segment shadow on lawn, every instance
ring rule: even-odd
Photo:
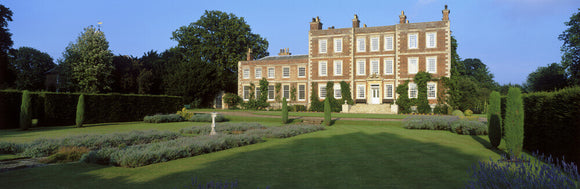
[[[492,148],[492,146],[490,142],[482,138],[478,135],[470,135],[474,140],[478,142],[484,147],[488,149],[501,156],[507,155],[507,153],[502,150],[501,150],[497,148]]]
[[[385,132],[370,134],[364,131],[342,130],[345,128],[338,128],[288,139],[276,139],[263,143],[200,156],[137,168],[118,168],[80,163],[36,168],[5,173],[0,173],[0,181],[5,187],[32,188],[42,187],[47,188],[193,188],[190,184],[192,178],[198,177],[201,184],[210,181],[238,180],[240,188],[304,188],[455,188],[462,187],[468,177],[467,170],[479,160],[488,158],[464,153],[457,149],[439,145],[435,143],[421,142]],[[136,177],[147,181],[134,181]]]

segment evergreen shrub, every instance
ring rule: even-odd
[[[26,130],[30,128],[32,124],[32,117],[31,101],[30,92],[26,90],[22,92],[22,96],[20,110],[20,129],[25,130]]]
[[[455,116],[459,116],[460,117],[465,116],[461,110],[453,110],[452,115]]]
[[[502,127],[501,110],[501,106],[500,93],[496,91],[493,91],[490,95],[489,100],[489,104],[487,112],[489,140],[493,148],[497,148],[500,145],[502,136]]]
[[[179,116],[181,115],[173,114],[169,114],[165,115],[157,114],[158,115],[149,116],[145,116],[143,120],[144,122],[149,123],[162,123],[175,122],[179,122],[184,121],[183,117]]]
[[[520,89],[512,87],[508,90],[508,94],[506,106],[505,133],[506,132],[505,136],[506,146],[511,157],[518,157],[521,152],[523,147],[524,137],[524,111],[523,102]]]
[[[76,113],[76,127],[82,127],[85,119],[84,117],[85,113],[85,105],[84,96],[85,95],[81,94],[78,99]]]
[[[324,103],[324,122],[326,126],[330,126],[331,122],[331,110],[330,99],[326,99]]]
[[[467,109],[466,111],[465,109],[464,115],[467,116],[472,116],[473,115],[473,111],[469,109]]]
[[[283,98],[282,103],[282,116],[281,114],[282,120],[282,124],[284,124],[288,123],[288,108],[286,98]]]

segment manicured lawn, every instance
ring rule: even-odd
[[[272,188],[462,188],[464,182],[468,177],[467,170],[479,160],[498,159],[499,155],[483,146],[488,144],[486,136],[479,137],[459,135],[446,131],[408,130],[400,127],[401,122],[349,121],[339,120],[326,130],[285,139],[270,139],[266,142],[183,159],[136,168],[126,168],[78,163],[62,164],[0,173],[0,183],[7,188],[182,188],[190,183],[192,178],[197,177],[203,182],[209,181],[238,180],[241,188],[264,188],[268,185]],[[169,123],[156,126],[136,124],[113,124],[105,127],[110,131],[120,132],[143,127],[171,130],[189,126],[193,123]],[[79,130],[95,131],[101,128],[96,126],[82,129],[64,127],[57,131],[46,131],[46,133],[56,132],[60,135],[77,134]],[[22,140],[27,133],[11,131],[11,136]],[[276,125],[274,120],[264,119],[265,124]],[[0,131],[2,141],[11,139],[3,139],[6,131]],[[45,135],[41,131],[38,135]]]

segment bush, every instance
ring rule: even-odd
[[[451,126],[451,124],[455,121],[459,120],[459,118],[455,116],[409,116],[403,120],[403,127],[409,129],[416,129],[439,130],[450,130]]]
[[[461,119],[451,123],[451,132],[458,133],[456,134],[471,135],[487,135],[487,129],[488,131],[486,124],[483,123],[478,121],[473,121]]]
[[[466,109],[468,110],[465,110],[464,115],[467,116],[472,116],[473,115],[473,111],[469,110],[471,109]]]
[[[539,156],[534,154],[538,159],[519,157],[522,162],[515,163],[508,160],[505,156],[496,161],[481,161],[471,167],[471,177],[466,184],[466,188],[544,188],[548,189],[573,188],[580,188],[580,176],[578,173],[576,165],[567,163],[551,157]]]
[[[219,123],[221,124],[216,124],[216,132],[220,133],[224,133],[231,134],[237,132],[235,131],[240,131],[244,132],[245,131],[255,129],[266,129],[266,127],[258,123]],[[209,125],[205,125],[207,126],[195,126],[188,128],[184,128],[180,130],[180,133],[185,134],[190,134],[209,135],[209,134],[211,130],[211,126]]]
[[[403,113],[402,114],[406,113],[410,113],[413,111],[411,110],[412,102],[410,98],[409,100],[408,91],[408,87],[409,81],[405,81],[405,83],[398,85],[396,89],[396,93],[400,95],[399,96],[396,101],[397,106],[398,104],[399,109],[399,113]]]
[[[212,122],[212,119],[211,114],[201,113],[197,113],[189,119],[189,121],[196,122]],[[223,122],[228,120],[221,114],[217,114],[215,118],[215,122]]]
[[[195,113],[187,111],[188,110],[184,107],[181,111],[177,111],[177,113],[176,114],[181,116],[184,120],[190,120],[195,114]]]
[[[433,110],[433,112],[434,114],[447,115],[449,110],[448,111],[449,107],[449,106],[445,104],[437,104]]]
[[[163,115],[157,114],[159,115],[149,116],[145,116],[143,120],[144,122],[149,123],[162,123],[175,122],[179,122],[184,121],[183,117],[180,117],[182,116],[175,114],[171,114]]]
[[[20,110],[20,129],[25,130],[29,129],[31,127],[32,123],[31,100],[30,93],[26,90],[22,92],[22,96]]]
[[[25,149],[26,145],[19,144],[11,142],[0,142],[0,154],[14,154],[22,152]]]
[[[521,92],[519,88],[512,87],[508,91],[508,96],[506,106],[505,131],[506,132],[505,137],[506,145],[508,152],[513,157],[518,157],[523,147],[524,133],[524,114],[523,101],[521,97]]]
[[[79,97],[77,105],[76,114],[76,127],[82,127],[84,121],[85,107],[84,96],[82,93]]]
[[[243,102],[243,99],[239,96],[236,94],[230,93],[226,93],[223,97],[224,102],[227,104],[229,109],[236,109],[237,105],[241,102]]]
[[[283,98],[282,105],[282,123],[284,124],[288,123],[288,108],[286,98]]]
[[[270,127],[266,129],[257,129],[249,130],[245,133],[251,135],[256,135],[261,137],[272,138],[286,138],[296,136],[302,134],[313,132],[326,129],[321,125],[284,125],[286,126],[274,127]]]
[[[326,99],[328,100],[325,100],[324,105],[324,122],[326,126],[330,126],[331,122],[331,110],[330,99]]]
[[[501,116],[501,105],[500,96],[499,92],[495,91],[493,91],[490,95],[489,100],[489,104],[487,112],[488,126],[489,139],[491,144],[493,148],[497,148],[500,145],[502,136],[502,132],[501,123],[502,125]]]
[[[465,116],[461,110],[453,110],[452,115],[455,116],[459,116],[460,117]]]
[[[91,151],[86,147],[68,146],[66,147],[60,147],[58,151],[54,154],[43,160],[43,162],[47,163],[51,163],[60,162],[60,163],[65,162],[72,162],[79,161],[83,155]]]
[[[294,110],[297,111],[307,111],[306,106],[302,105],[294,105]]]
[[[341,81],[340,83],[341,87],[341,91],[342,99],[346,101],[346,103],[350,105],[354,105],[354,102],[351,96],[351,94],[350,85],[344,81]]]
[[[417,85],[418,93],[418,97],[417,97],[415,105],[417,105],[417,109],[418,113],[431,113],[432,111],[428,101],[427,92],[427,82],[429,82],[432,78],[431,74],[424,71],[420,71],[420,72],[416,74],[414,80]]]

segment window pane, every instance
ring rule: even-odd
[[[320,66],[319,67],[320,71],[319,69],[320,76],[326,76],[327,74],[327,66],[326,64],[328,63],[324,62],[319,62]]]
[[[256,94],[255,95],[256,99],[259,99],[261,95],[261,92],[260,87],[255,87],[255,92]]]
[[[338,89],[334,89],[334,94],[335,98],[342,98],[341,91],[341,90],[339,87]]]
[[[379,74],[379,61],[377,60],[372,60],[371,63],[371,74]]]
[[[275,69],[273,68],[268,68],[268,78],[273,78],[275,77],[274,73],[275,75]]]
[[[436,71],[436,58],[428,58],[427,61],[427,72],[431,73],[435,73]]]
[[[379,49],[379,38],[377,37],[373,38],[371,38],[371,51],[378,51]]]
[[[326,86],[320,86],[319,89],[320,98],[326,98],[326,93],[327,95],[326,90]]]
[[[300,77],[304,77],[305,75],[305,67],[299,67],[298,70],[299,68],[298,73],[299,71],[298,76]]]
[[[244,86],[243,91],[243,95],[244,99],[249,99],[250,93],[250,87],[248,86]]]
[[[326,53],[327,51],[327,41],[325,40],[320,40],[319,43],[319,49],[320,47],[319,52],[322,53]]]
[[[393,98],[393,85],[386,85],[386,97],[389,98]]]
[[[358,71],[358,75],[364,75],[365,73],[365,61],[363,60],[361,60],[357,62]]]
[[[269,85],[268,88],[268,99],[274,99],[274,87],[273,85]]]
[[[417,36],[416,34],[413,34],[409,35],[409,48],[417,48]]]
[[[289,71],[290,73],[290,68],[288,67],[284,67],[283,70],[283,77],[287,78],[291,75],[290,74]]]
[[[357,91],[358,95],[357,98],[362,99],[366,98],[365,97],[365,87],[364,85],[360,85],[356,88],[358,88]]]
[[[305,98],[305,85],[299,85],[298,88],[298,94],[299,92],[298,96],[298,99],[304,100]]]
[[[342,61],[335,61],[335,70],[334,68],[335,72],[335,75],[342,75]]]
[[[255,77],[258,78],[262,78],[262,69],[260,68],[256,68],[255,71]]]
[[[284,85],[283,88],[283,96],[284,98],[289,99],[290,97],[290,86],[288,85]]]
[[[336,52],[342,52],[342,39],[335,39],[335,45],[334,43],[335,51]]]
[[[436,84],[428,84],[428,97],[431,98],[435,98],[436,96]]]
[[[389,36],[390,37],[386,37],[385,40],[385,50],[393,50],[393,37]]]
[[[413,83],[410,83],[409,86],[409,97],[412,98],[417,98],[417,85]]]
[[[250,70],[248,69],[244,69],[243,72],[243,78],[249,78],[249,74]]]
[[[408,68],[408,72],[411,74],[416,74],[418,71],[418,59],[416,58],[410,58],[408,59],[409,63]]]
[[[385,62],[385,66],[384,64],[385,70],[385,74],[393,74],[393,60],[391,59],[386,59]]]
[[[365,40],[364,38],[360,38],[359,40],[358,38],[358,51],[363,52],[365,51]]]

